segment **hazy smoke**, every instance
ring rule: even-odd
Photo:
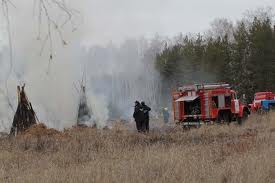
[[[39,57],[35,59],[30,59],[20,67],[16,67],[15,71],[9,79],[9,97],[14,107],[16,107],[16,85],[21,83],[26,83],[26,92],[40,120],[51,127],[61,129],[65,127],[69,127],[76,123],[77,111],[80,96],[75,87],[78,86],[83,74],[86,76],[87,97],[95,120],[98,126],[103,127],[107,120],[111,118],[118,118],[131,119],[135,100],[143,100],[155,109],[158,110],[157,104],[160,99],[160,85],[158,73],[154,70],[154,52],[150,52],[148,45],[142,44],[138,41],[132,40],[124,43],[120,48],[110,45],[107,47],[97,47],[83,48],[79,44],[75,44],[64,50],[60,50],[57,57],[51,65],[48,73],[47,62]],[[1,107],[0,111],[3,113],[0,117],[7,116],[4,120],[6,129],[11,123],[13,113],[8,106],[6,95],[1,95]],[[2,66],[9,65],[8,61],[1,61],[1,72],[7,70]],[[1,89],[5,91],[4,80],[1,80]],[[18,56],[15,63],[17,64]],[[90,121],[92,126],[93,120]]]
[[[143,100],[154,109],[153,114],[158,110],[158,103],[160,99],[160,87],[159,76],[154,67],[154,57],[156,53],[160,51],[161,47],[157,39],[149,42],[144,39],[127,41],[119,46],[111,44],[104,46],[83,46],[82,33],[88,34],[85,30],[85,26],[73,33],[69,31],[63,33],[63,36],[68,40],[69,45],[64,48],[56,33],[53,37],[53,44],[54,58],[49,65],[49,45],[46,45],[44,52],[40,55],[42,45],[40,40],[36,39],[37,33],[31,12],[32,6],[28,7],[21,4],[20,9],[12,18],[12,22],[13,56],[12,73],[9,75],[10,62],[7,41],[7,32],[0,32],[0,125],[0,131],[8,131],[12,123],[14,113],[9,106],[9,100],[15,110],[17,106],[16,85],[26,83],[26,92],[40,121],[53,128],[62,129],[76,124],[78,106],[79,102],[79,94],[75,86],[79,87],[79,83],[85,74],[87,96],[93,115],[90,126],[95,120],[98,127],[104,127],[108,119],[117,118],[132,119],[133,106],[135,100]],[[8,85],[6,89],[5,82],[8,79]]]

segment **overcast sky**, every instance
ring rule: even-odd
[[[83,7],[85,23],[89,28],[89,32],[84,33],[86,38],[95,43],[109,42],[111,39],[114,43],[120,41],[126,38],[145,36],[150,36],[158,33],[161,35],[165,35],[172,36],[180,32],[186,33],[191,32],[203,32],[209,28],[210,22],[217,18],[228,18],[232,20],[240,19],[246,10],[252,10],[261,7],[265,7],[269,6],[275,9],[275,0],[91,0]]]
[[[180,33],[193,33],[204,32],[210,27],[210,23],[216,18],[228,18],[234,21],[242,18],[243,14],[246,10],[254,10],[257,8],[270,7],[275,9],[275,0],[78,0],[67,0],[71,6],[80,11],[84,20],[80,33],[81,37],[77,38],[85,41],[89,44],[105,44],[110,42],[119,43],[128,38],[151,37],[157,33],[162,36],[167,36],[172,37]],[[27,25],[23,18],[27,12],[32,16],[33,4],[34,0],[23,0],[21,1],[14,1],[17,6],[11,13],[12,17],[12,23],[17,24],[22,24],[23,28]],[[35,21],[28,21],[30,29],[36,29]],[[17,35],[20,28],[13,25],[14,31]],[[3,20],[0,16],[0,27]],[[1,33],[0,38],[1,41]]]

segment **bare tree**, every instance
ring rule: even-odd
[[[233,22],[225,18],[217,18],[219,19],[215,19],[212,23],[211,21],[211,26],[210,30],[206,33],[206,37],[211,38],[219,38],[217,37],[224,38],[222,37],[226,36],[230,39],[228,40],[233,40],[233,36],[234,28]]]
[[[65,0],[34,0],[34,5],[35,15],[38,15],[38,33],[37,40],[41,40],[41,48],[40,54],[41,56],[48,44],[49,56],[49,66],[51,61],[53,58],[53,34],[56,33],[58,34],[61,44],[65,46],[67,43],[64,38],[62,33],[65,26],[69,24],[71,25],[72,31],[76,30],[78,26],[76,22],[74,22],[74,17],[80,17],[80,12],[72,8],[69,8]],[[5,84],[6,92],[0,88],[0,93],[6,95],[7,100],[9,105],[13,111],[15,111],[8,96],[9,91],[8,90],[8,81],[11,74],[13,70],[13,49],[11,32],[10,17],[9,8],[16,8],[15,4],[10,0],[1,0],[2,11],[6,21],[6,25],[8,35],[9,53],[9,57],[10,65]],[[46,27],[46,33],[42,33],[42,27]],[[58,17],[55,13],[56,11],[59,12],[59,16],[62,16],[62,18]]]
[[[64,0],[35,0],[35,5],[38,11],[38,35],[37,39],[42,41],[42,47],[40,55],[41,54],[42,54],[46,44],[49,43],[49,60],[53,60],[53,40],[52,42],[53,36],[53,32],[54,30],[58,34],[61,44],[66,45],[67,45],[67,43],[64,38],[62,33],[64,26],[65,26],[69,24],[71,25],[72,32],[76,30],[78,25],[75,23],[73,18],[78,16],[81,14],[76,10],[68,7]],[[57,10],[62,14],[63,18],[59,21],[56,19],[60,18],[55,16],[52,10]],[[46,24],[47,30],[46,35],[42,35],[41,27],[44,25],[42,24]]]
[[[268,6],[266,7],[261,7],[254,10],[248,10],[244,13],[244,17],[242,21],[248,25],[246,26],[250,26],[254,20],[255,17],[261,21],[263,21],[267,19],[270,19],[271,20],[275,15],[273,11],[273,8]]]

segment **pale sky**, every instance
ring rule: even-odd
[[[253,10],[260,8],[271,7],[275,11],[275,0],[67,0],[70,7],[80,11],[84,21],[81,25],[81,29],[77,34],[77,38],[90,44],[105,44],[111,42],[116,43],[120,43],[129,38],[151,37],[157,33],[162,36],[167,36],[172,37],[180,33],[204,33],[210,27],[210,23],[216,18],[227,18],[234,21],[242,18],[244,12],[248,10]],[[33,16],[33,10],[34,0],[25,0],[15,1],[17,8],[11,8],[11,16],[12,26],[14,34],[21,35],[21,37],[31,36],[35,37],[35,33],[28,33],[28,32],[37,30],[37,22],[33,19],[25,18],[26,14]],[[2,12],[0,12],[0,28],[3,21]],[[28,27],[27,33],[23,34],[21,30],[26,28]],[[26,19],[31,20],[26,23]]]
[[[85,24],[90,31],[85,33],[85,37],[92,42],[97,43],[101,43],[110,41],[119,42],[127,38],[146,36],[151,36],[158,32],[161,35],[173,36],[180,32],[187,33],[191,32],[193,33],[206,31],[209,27],[210,22],[217,18],[228,18],[232,20],[236,20],[241,18],[246,10],[253,10],[260,7],[271,7],[275,10],[275,0],[89,0],[89,2],[84,4],[82,11],[84,12]]]

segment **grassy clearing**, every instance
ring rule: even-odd
[[[255,115],[241,127],[233,124],[229,126],[221,125],[205,126],[199,129],[193,129],[185,132],[181,128],[163,127],[154,130],[148,134],[137,134],[118,122],[112,130],[98,130],[90,128],[84,129],[71,129],[61,133],[53,130],[41,129],[28,132],[13,139],[4,138],[0,140],[0,182],[189,182],[275,182],[275,114],[260,116]]]

